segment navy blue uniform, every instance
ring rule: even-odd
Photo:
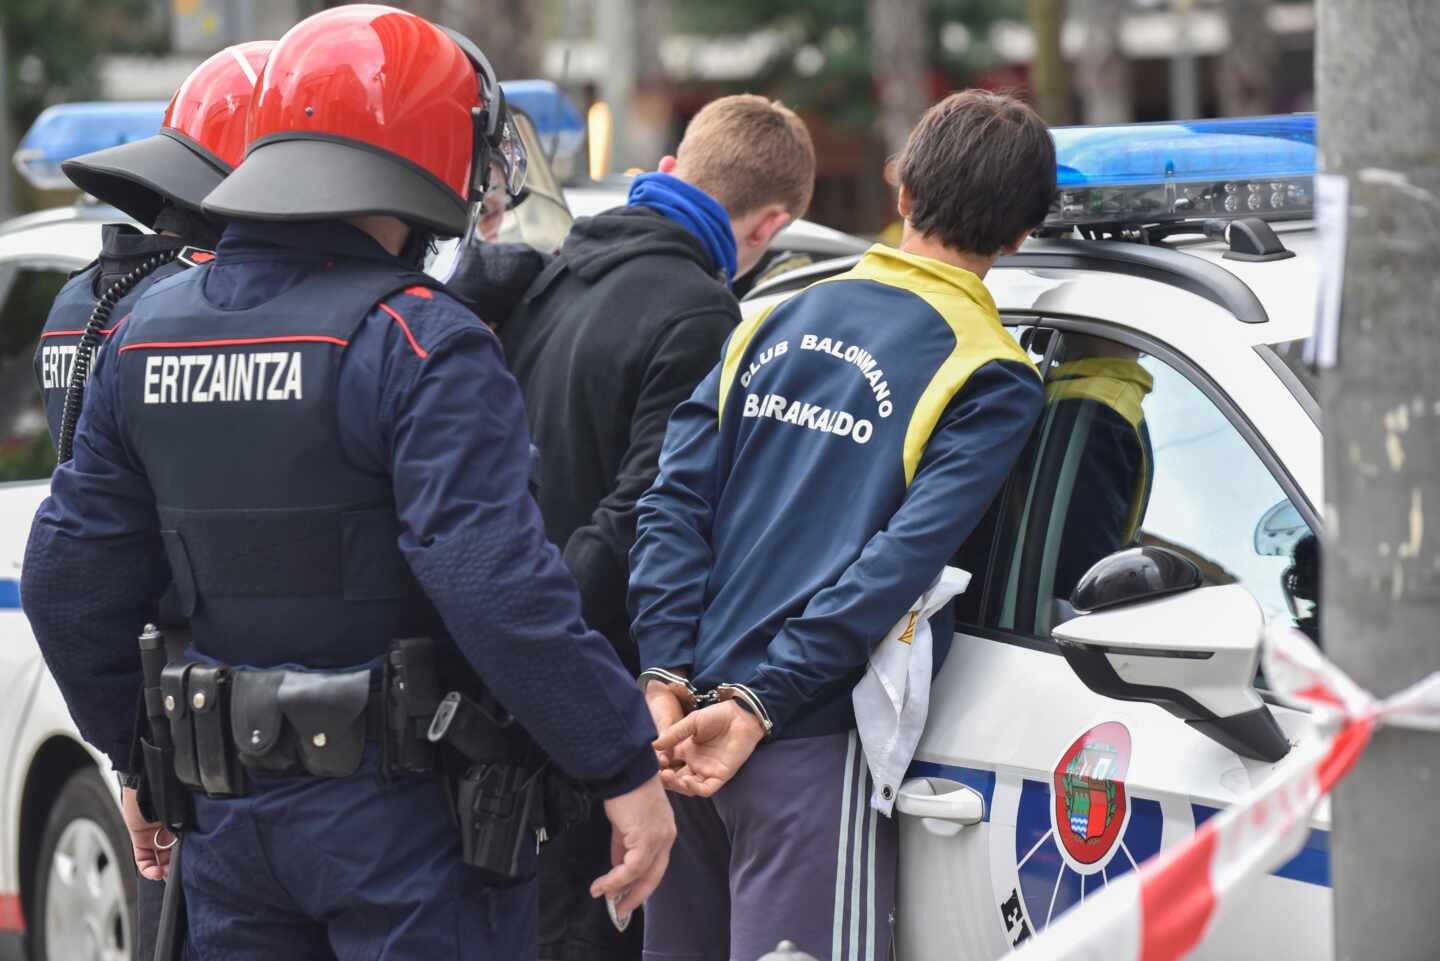
[[[146,234],[129,225],[107,224],[102,227],[102,249],[98,259],[72,275],[57,295],[43,329],[34,359],[37,382],[41,388],[52,443],[58,441],[66,394],[77,346],[99,298],[112,284],[156,255],[181,248],[184,242],[177,237]],[[183,269],[184,263],[172,261],[145,276],[122,297],[111,311],[109,323],[100,331],[107,338],[121,323],[142,294],[154,283]]]
[[[649,712],[606,641],[582,624],[576,591],[528,493],[529,451],[519,393],[488,327],[448,295],[421,284],[388,294],[356,324],[325,315],[332,276],[374,273],[403,276],[398,263],[358,229],[334,224],[231,225],[213,263],[153,287],[98,365],[77,434],[74,461],[57,469],[27,547],[23,596],[35,633],[83,734],[120,766],[127,760],[130,714],[141,684],[134,639],[173,570],[193,616],[197,651],[238,665],[340,667],[371,662],[386,633],[414,628],[426,611],[559,766],[609,798],[636,788],[655,773]],[[480,889],[461,862],[440,786],[432,778],[380,780],[377,758],[368,756],[358,773],[339,779],[252,778],[252,794],[234,801],[197,800],[197,825],[187,842],[184,879],[190,899],[192,945],[202,957],[316,956],[383,957],[533,956],[533,885],[500,892]],[[335,586],[312,573],[287,569],[277,553],[246,571],[216,549],[217,505],[176,479],[201,476],[228,461],[244,482],[247,509],[277,509],[289,484],[313,511],[322,492],[309,474],[326,469],[345,483],[332,502],[347,508],[341,538],[377,545],[374,553],[349,551]],[[374,498],[393,497],[393,543],[427,604],[401,604],[392,590],[397,571],[355,569],[359,557],[386,564]],[[186,410],[213,435],[177,451],[165,446],[165,425],[181,430]],[[184,302],[200,307],[198,328],[177,348],[174,336]],[[313,444],[331,444],[339,464],[307,459]],[[216,412],[244,409],[228,437]],[[276,437],[291,429],[307,443],[265,439],[260,422]],[[334,420],[316,416],[320,397],[332,398]],[[245,585],[216,576],[245,572]],[[366,625],[378,610],[383,630]],[[286,422],[286,408],[308,416]]]
[[[34,357],[35,375],[41,389],[51,442],[58,445],[67,391],[77,346],[99,298],[119,279],[157,255],[180,249],[184,241],[177,237],[143,233],[127,224],[105,224],[101,228],[102,246],[98,259],[73,274],[58,293],[44,325]],[[153,943],[163,896],[163,884],[140,877],[137,871],[137,957],[153,956]],[[121,325],[136,301],[154,283],[183,269],[186,264],[173,260],[147,274],[117,302],[100,334],[107,338]]]

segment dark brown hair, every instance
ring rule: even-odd
[[[1008,95],[973,89],[953,94],[930,108],[911,133],[897,164],[898,180],[907,189],[912,205],[908,219],[913,229],[934,238],[949,248],[987,256],[1014,242],[1023,231],[1040,226],[1049,210],[1055,190],[1056,166],[1054,145],[1044,121],[1022,100]]]
[[[804,122],[782,103],[752,94],[725,96],[706,105],[690,122],[677,151],[678,175],[711,195],[734,217],[741,217],[771,203],[781,204],[794,218],[800,218],[808,207],[814,187],[816,161],[812,141]]]

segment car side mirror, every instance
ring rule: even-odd
[[[1143,546],[1123,550],[1107,556],[1091,566],[1081,578],[1072,592],[1071,603],[1076,611],[1086,613],[1194,589],[1201,586],[1203,579],[1199,569],[1192,561],[1173,551],[1161,547]]]
[[[1123,551],[1101,560],[1080,580],[1071,601],[1082,614],[1054,628],[1053,636],[1070,666],[1086,686],[1097,693],[1122,700],[1153,703],[1171,712],[1199,731],[1242,756],[1273,763],[1288,754],[1290,743],[1253,685],[1265,621],[1261,607],[1248,590],[1237,584],[1201,588],[1199,570],[1186,558],[1161,548],[1147,547]]]

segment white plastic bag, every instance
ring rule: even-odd
[[[927,719],[933,664],[933,646],[929,618],[969,586],[970,573],[949,565],[874,650],[865,675],[851,694],[858,730],[874,785],[870,805],[890,817],[900,784],[910,763]]]

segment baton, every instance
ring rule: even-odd
[[[182,845],[177,834],[171,853],[158,927],[153,961],[182,961],[184,955],[186,911],[180,875],[180,864]]]
[[[157,932],[153,961],[183,961],[185,940],[185,906],[180,875],[181,847],[179,829],[184,819],[177,807],[179,792],[171,789],[173,745],[169,722],[163,704],[161,676],[167,659],[164,637],[154,624],[147,624],[139,639],[144,685],[144,700],[149,723],[151,741],[163,762],[158,770],[146,772],[154,782],[150,786],[152,800],[164,829],[170,831],[174,839]]]
[[[149,722],[149,732],[152,743],[168,758],[174,750],[168,718],[164,708],[162,694],[162,673],[167,663],[167,653],[163,636],[155,624],[146,624],[139,640],[143,679],[145,711]],[[152,789],[159,791],[162,787],[156,784]]]

